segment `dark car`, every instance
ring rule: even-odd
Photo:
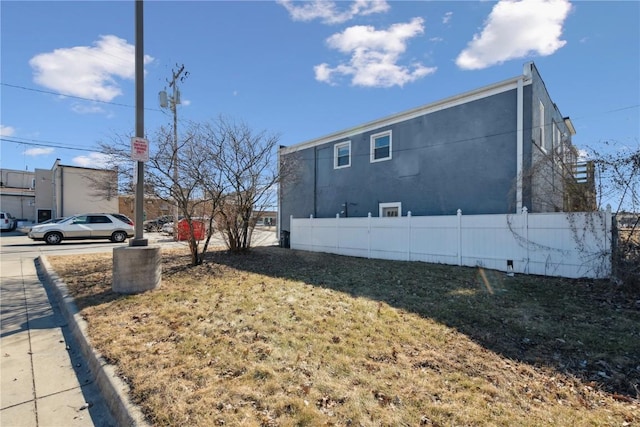
[[[174,221],[172,215],[165,215],[154,219],[145,221],[143,224],[144,231],[150,232],[157,231],[161,231],[163,226],[167,223]]]

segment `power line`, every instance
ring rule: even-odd
[[[85,146],[78,144],[68,144],[60,142],[43,140],[13,136],[8,136],[12,140],[9,142],[17,142],[26,144],[31,145],[40,145],[45,146],[49,145],[56,146],[62,146],[75,147],[79,148]]]
[[[30,91],[47,94],[66,97],[76,99],[117,106],[131,108],[136,108],[132,105],[99,100],[77,96],[65,94],[57,92],[15,85],[4,83],[0,83],[0,85],[13,88]],[[164,113],[164,111],[159,109],[151,108],[145,108],[145,110],[150,111],[160,112]]]
[[[87,152],[101,152],[97,149],[86,148],[82,148],[70,146],[66,146],[62,144],[48,142],[48,143],[39,142],[35,142],[21,141],[16,139],[12,139],[4,137],[0,137],[0,141],[5,142],[15,143],[30,146],[34,146],[52,148],[58,148],[67,150],[71,150]]]

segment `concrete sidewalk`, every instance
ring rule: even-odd
[[[114,426],[115,423],[95,385],[92,375],[69,331],[69,327],[55,304],[38,277],[33,257],[1,257],[0,284],[0,426]]]

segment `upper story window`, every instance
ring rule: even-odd
[[[345,142],[339,143],[334,145],[334,169],[349,167],[351,158],[351,144],[350,140]]]
[[[387,131],[381,133],[375,134],[371,136],[370,162],[375,162],[392,159],[392,131]]]
[[[539,100],[539,133],[540,137],[539,142],[541,148],[546,152],[548,149],[546,140],[545,135],[545,108],[542,100]]]

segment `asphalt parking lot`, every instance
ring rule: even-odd
[[[63,241],[57,245],[49,245],[41,241],[34,241],[28,238],[25,229],[11,231],[3,231],[0,235],[0,253],[5,256],[15,253],[25,254],[33,251],[36,257],[42,254],[86,253],[110,251],[117,246],[129,246],[129,239],[123,243],[113,243],[105,239],[99,240],[75,240]],[[268,246],[279,245],[275,227],[255,228],[252,238],[252,246]],[[148,240],[149,245],[159,245],[163,247],[179,247],[188,245],[187,241],[175,241],[172,236],[159,232],[145,232],[142,237]],[[220,235],[216,233],[212,237],[208,247],[218,247],[225,245]]]

